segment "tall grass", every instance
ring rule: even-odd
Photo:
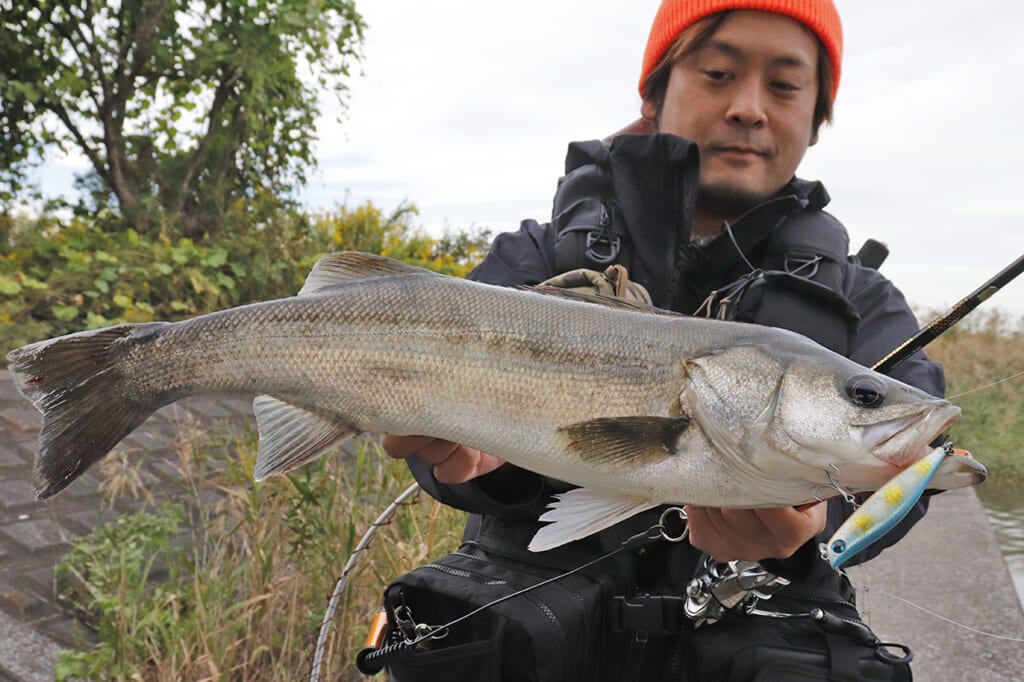
[[[171,500],[158,500],[144,492],[151,488],[142,469],[123,458],[113,458],[103,475],[109,502],[120,505],[141,492],[146,508],[79,540],[58,568],[58,581],[65,599],[98,634],[99,644],[61,656],[57,678],[163,681],[180,680],[297,680],[309,675],[318,626],[340,571],[362,533],[390,501],[412,481],[404,463],[391,461],[371,439],[362,443],[354,456],[327,456],[292,474],[253,485],[252,474],[255,452],[253,438],[212,442],[186,438],[178,445],[180,493]],[[362,645],[371,619],[379,607],[382,589],[392,578],[458,546],[465,515],[423,497],[397,513],[393,523],[383,529],[355,568],[326,646],[321,679],[362,679],[354,670],[354,657]]]
[[[949,431],[955,445],[969,450],[989,468],[990,475],[983,488],[1006,490],[1024,488],[1024,375],[1002,382],[1024,370],[1024,320],[1013,320],[996,311],[987,313],[977,313],[941,336],[926,349],[929,356],[943,363],[947,378],[947,394],[963,411],[962,417]]]

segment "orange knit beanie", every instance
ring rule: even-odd
[[[829,56],[833,73],[833,99],[837,91],[840,77],[842,52],[842,30],[840,18],[832,0],[663,0],[654,20],[644,56],[640,84],[641,93],[645,80],[681,32],[701,18],[725,10],[758,10],[786,15],[803,23],[817,35],[824,45]]]

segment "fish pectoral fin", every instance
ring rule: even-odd
[[[577,488],[555,496],[555,500],[538,520],[550,523],[539,530],[531,540],[528,549],[535,552],[546,551],[597,532],[655,506],[660,503],[641,497],[622,497],[588,488]]]
[[[693,421],[687,416],[681,415],[676,417],[639,416],[600,418],[570,425],[558,429],[568,440],[566,447],[569,454],[589,463],[618,463],[638,466],[667,457],[678,455],[681,451],[681,436]]]
[[[306,295],[350,281],[399,274],[421,274],[431,276],[441,276],[436,273],[383,256],[359,252],[340,252],[326,255],[317,261],[297,295]]]
[[[264,395],[254,398],[254,407],[259,433],[258,451],[254,474],[255,481],[261,481],[274,474],[292,470],[319,456],[333,444],[358,434],[358,430],[336,418],[318,413]]]

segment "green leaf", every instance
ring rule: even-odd
[[[112,299],[115,304],[125,309],[131,308],[133,304],[132,298],[123,294],[118,293],[114,295]]]
[[[231,290],[235,289],[235,280],[223,273],[217,272],[215,278],[216,284],[220,286]]]
[[[98,278],[93,281],[93,285],[103,294],[109,293],[110,288],[108,283],[102,279]]]
[[[15,280],[0,274],[0,293],[12,296],[21,292],[22,288],[21,284]]]
[[[65,322],[70,321],[78,317],[79,309],[77,306],[68,306],[56,304],[51,305],[51,311],[56,319]]]
[[[216,268],[224,265],[227,260],[228,253],[226,249],[222,248],[217,248],[212,250],[208,256],[204,260],[204,264]]]
[[[41,281],[32,277],[26,276],[21,283],[24,288],[32,289],[42,291],[49,290],[49,285],[45,282]]]

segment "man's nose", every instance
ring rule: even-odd
[[[733,96],[726,114],[727,120],[731,123],[745,126],[762,127],[766,121],[766,116],[764,106],[764,94],[761,84],[757,78],[747,78],[737,83],[737,87],[733,89]]]

